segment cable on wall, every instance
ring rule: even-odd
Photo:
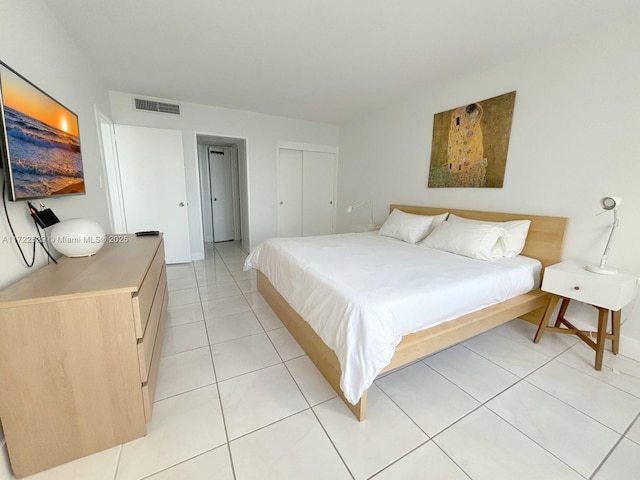
[[[40,244],[40,245],[47,255],[54,263],[58,263],[45,246],[42,240],[42,234],[37,223],[36,223],[34,218],[34,224],[38,233],[38,237],[33,242],[32,256],[31,261],[28,261],[20,243],[18,240],[9,216],[6,201],[6,192],[7,184],[6,177],[3,177],[3,182],[2,201],[6,219],[12,235],[12,237],[19,251],[23,261],[28,268],[32,268],[35,264],[36,250],[36,243]]]

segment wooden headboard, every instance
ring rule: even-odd
[[[422,215],[435,215],[447,212],[466,218],[478,220],[493,221],[530,220],[531,223],[522,255],[538,259],[542,264],[544,268],[561,260],[561,256],[566,227],[568,221],[566,217],[545,216],[466,210],[451,209],[434,207],[399,205],[391,204],[390,211],[397,209],[407,213]]]

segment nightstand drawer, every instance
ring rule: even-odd
[[[545,271],[541,290],[614,311],[619,310],[633,299],[636,293],[637,277],[624,273],[620,273],[616,275],[601,275],[589,272],[580,264],[576,262],[564,262],[548,267]]]

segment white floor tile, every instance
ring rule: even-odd
[[[496,398],[488,402],[486,406],[537,443],[584,476],[589,477],[619,439],[620,435],[566,404],[526,382],[520,382]]]
[[[640,476],[640,445],[623,438],[622,440],[601,467],[599,471],[594,475],[593,480],[637,480]]]
[[[267,306],[266,308],[255,309],[254,312],[256,316],[262,325],[264,330],[268,331],[284,327],[284,324],[280,320],[275,313],[271,308]]]
[[[529,376],[526,380],[605,425],[619,433],[623,433],[629,427],[640,411],[640,398],[636,397],[569,366],[557,360],[553,360]]]
[[[184,392],[215,383],[216,380],[210,353],[209,347],[205,347],[161,358],[160,363],[155,397],[156,401],[170,397]]]
[[[199,292],[197,288],[188,288],[190,289],[178,290],[169,292],[169,307],[174,307],[184,305],[195,304],[200,302],[200,297]]]
[[[244,280],[256,279],[257,275],[255,270],[251,270],[247,271],[242,270],[243,271],[230,272],[235,281]]]
[[[338,451],[356,480],[368,478],[424,442],[429,439],[377,386],[372,385],[368,392],[367,420],[358,422],[339,397],[313,407],[318,417]]]
[[[216,385],[195,390],[154,403],[153,419],[147,426],[147,436],[123,445],[116,480],[138,480],[144,477],[161,471],[224,444],[226,439],[221,410]]]
[[[227,380],[219,383],[220,394],[228,433],[230,441],[234,439],[308,408],[307,403],[284,365],[280,364]]]
[[[208,319],[206,321],[208,337],[211,344],[219,343],[264,332],[264,330],[252,311],[246,312]]]
[[[58,466],[26,477],[22,477],[23,480],[85,480],[89,478],[93,480],[112,480],[115,474],[120,454],[121,446],[119,445],[110,449],[104,450],[93,454]],[[7,469],[4,473],[0,468],[0,479],[4,480],[15,479],[7,464]]]
[[[263,333],[211,345],[211,349],[217,377],[219,381],[224,380],[270,366],[281,363],[281,359],[265,333]]]
[[[479,401],[483,403],[518,381],[519,377],[493,363],[462,345],[457,345],[427,358],[422,361],[430,366]]]
[[[417,480],[468,480],[469,478],[453,461],[442,452],[434,442],[429,441],[373,477],[372,480],[402,480],[406,479]]]
[[[310,410],[306,410],[233,441],[230,444],[237,480],[278,480],[285,479],[326,480],[352,479],[350,475],[315,416]]]
[[[627,438],[639,444],[640,444],[640,416],[639,418],[635,420],[635,422],[629,430],[626,435]]]
[[[152,476],[146,478],[147,480],[234,480],[233,472],[227,445],[223,445],[186,461]]]
[[[2,446],[0,448],[0,480],[12,480],[15,478],[12,473],[9,461],[7,449],[5,442],[0,442]]]
[[[233,314],[251,311],[251,308],[243,295],[237,295],[201,303],[203,308],[205,318],[215,318]]]
[[[232,296],[241,295],[242,293],[235,283],[224,283],[222,284],[217,284],[204,286],[199,288],[199,291],[202,302],[206,302],[216,300],[223,298]]]
[[[602,371],[594,370],[595,352],[590,348],[581,342],[557,357],[557,360],[582,371],[584,373],[623,390],[635,396],[640,398],[640,364],[633,360],[619,355],[615,356],[610,352],[605,350]]]
[[[168,289],[170,292],[173,291],[191,288],[195,288],[198,286],[196,279],[195,274],[190,276],[177,278],[167,278]]]
[[[285,364],[310,405],[313,406],[330,399],[336,397],[337,394],[315,366],[308,356],[305,355],[288,361]]]
[[[192,264],[171,264],[166,266],[167,279],[174,279],[178,278],[191,277],[195,275],[194,268]]]
[[[168,356],[203,347],[208,345],[208,339],[204,321],[169,327],[165,329],[164,341],[162,351],[162,356]]]
[[[197,303],[198,304],[193,304],[169,307],[168,310],[167,327],[180,325],[194,322],[203,321],[204,317],[201,304]]]
[[[226,268],[223,265],[222,267],[218,267],[214,270],[196,270],[196,278],[199,287],[202,287],[212,285],[223,285],[230,284],[235,285],[235,282],[233,278]]]
[[[551,357],[554,357],[566,350],[580,341],[575,335],[555,334],[551,332],[547,332],[543,335],[538,344],[533,343],[533,339],[537,331],[537,325],[519,319],[515,319],[492,330],[498,334],[506,337],[528,348],[531,348]]]
[[[243,294],[246,300],[254,311],[259,309],[270,308],[267,302],[262,295],[258,292],[250,292]]]
[[[267,332],[268,335],[283,361],[287,361],[297,357],[305,355],[304,350],[299,345],[295,339],[285,327]]]
[[[520,377],[524,377],[551,359],[552,358],[533,349],[522,345],[492,331],[490,331],[464,342],[464,346]]]
[[[257,292],[257,283],[256,279],[250,279],[246,280],[240,280],[236,281],[237,284],[240,289],[243,293],[246,293]]]
[[[474,480],[539,480],[543,479],[584,480],[580,475],[495,414],[483,406],[470,414],[434,438],[435,443]]]
[[[423,431],[432,436],[444,429],[480,405],[480,403],[449,381],[423,363],[418,362],[405,368],[396,371],[376,381],[376,383]]]

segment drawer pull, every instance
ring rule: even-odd
[[[573,286],[574,290],[580,290],[580,286],[574,286],[574,288]]]

